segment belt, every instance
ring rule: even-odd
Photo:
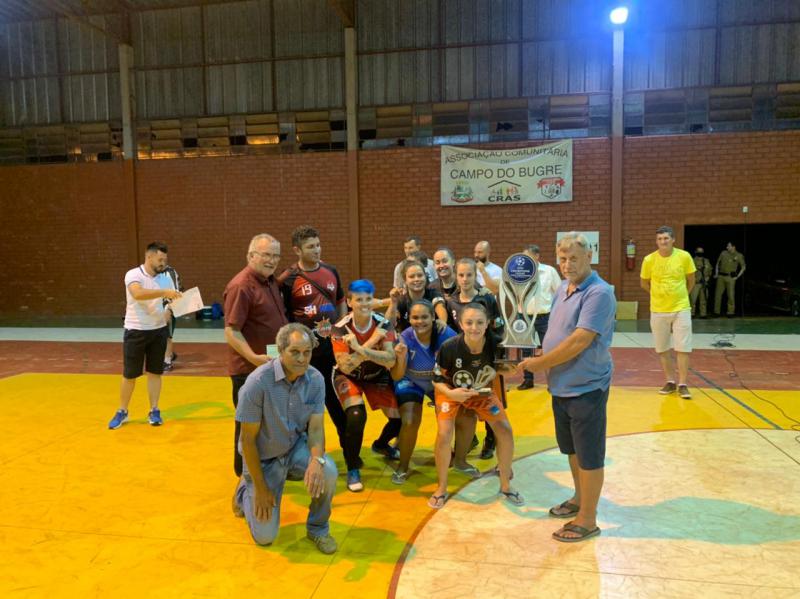
[[[726,273],[719,273],[723,276],[730,276],[735,274],[735,272],[730,272]]]

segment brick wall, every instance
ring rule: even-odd
[[[170,247],[171,260],[188,286],[199,285],[207,303],[220,300],[225,283],[244,265],[247,243],[254,233],[270,232],[282,241],[283,268],[293,260],[289,234],[296,225],[308,222],[321,230],[324,260],[338,266],[345,284],[356,270],[349,260],[347,156],[342,152],[294,155],[140,161],[134,167],[117,163],[8,167],[0,168],[0,190],[4,227],[0,248],[4,259],[0,279],[0,315],[41,314],[76,314],[121,315],[124,308],[122,275],[141,260],[141,249],[152,239],[163,239]],[[528,244],[538,243],[551,264],[557,230],[599,230],[601,237],[600,274],[608,278],[610,249],[610,141],[606,139],[575,140],[573,203],[442,208],[439,204],[439,148],[366,151],[359,154],[361,274],[374,280],[381,294],[388,290],[394,265],[402,258],[402,242],[408,234],[418,234],[429,254],[439,245],[450,245],[458,256],[471,255],[475,241],[489,239],[495,263]],[[799,222],[800,214],[800,131],[786,132],[628,138],[625,143],[625,187],[622,234],[638,241],[637,270],[623,273],[622,298],[641,301],[640,317],[649,310],[644,292],[638,289],[638,269],[642,257],[653,248],[654,228],[665,223],[675,227],[681,244],[684,224],[742,223],[741,205],[749,205],[748,222]]]
[[[139,240],[142,247],[154,239],[161,239],[168,243],[171,262],[180,273],[184,287],[199,286],[205,302],[221,301],[225,285],[246,263],[246,252],[250,239],[257,233],[271,233],[281,242],[282,258],[279,270],[296,261],[291,246],[291,232],[296,226],[308,223],[320,230],[324,260],[338,266],[343,280],[350,278],[348,239],[342,232],[347,230],[347,178],[345,153],[259,157],[209,158],[190,160],[160,160],[140,161],[137,166],[137,194],[139,213]]]
[[[633,238],[637,243],[636,271],[623,270],[622,298],[640,301],[639,317],[647,317],[649,310],[649,298],[639,286],[639,270],[642,258],[655,249],[655,229],[664,223],[675,228],[678,247],[683,247],[683,226],[697,224],[743,224],[742,206],[748,205],[747,224],[800,222],[800,131],[626,138],[624,154],[623,238]]]
[[[521,251],[529,243],[539,243],[547,263],[554,264],[556,231],[580,229],[600,231],[601,239],[606,239],[610,233],[610,141],[605,139],[575,141],[573,203],[442,207],[439,200],[440,148],[420,149],[403,149],[361,153],[359,162],[362,245],[362,269],[365,275],[371,276],[381,292],[388,291],[394,266],[403,256],[402,248],[404,239],[411,234],[417,234],[423,241],[423,249],[431,256],[438,245],[447,245],[453,249],[457,257],[472,256],[475,242],[488,239],[492,248],[492,261],[502,264],[509,254]],[[608,272],[608,252],[601,249],[600,271]]]
[[[130,222],[125,218],[128,196],[126,186],[125,166],[119,162],[114,163],[5,167],[0,168],[0,211],[2,218],[0,285],[0,314],[32,316],[38,314],[121,314],[124,308],[123,275],[128,265]]]

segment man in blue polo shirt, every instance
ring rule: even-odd
[[[596,521],[596,513],[604,478],[606,422],[606,408],[613,367],[610,351],[615,319],[616,303],[611,287],[591,269],[591,250],[588,240],[581,234],[572,232],[561,238],[556,246],[559,266],[565,279],[556,293],[541,356],[530,357],[519,364],[521,369],[532,371],[547,370],[548,386],[552,399],[557,442],[562,453],[567,454],[576,492],[572,498],[550,509],[550,516],[572,520],[553,534],[554,539],[564,542],[578,542],[600,534]]]
[[[278,534],[281,501],[286,480],[303,480],[311,498],[307,523],[307,536],[323,554],[333,554],[338,545],[328,532],[332,498],[335,491],[337,472],[335,464],[325,453],[323,414],[325,409],[325,395],[323,375],[309,364],[315,342],[312,331],[298,322],[282,326],[275,338],[280,356],[255,369],[247,378],[239,393],[236,418],[241,424],[239,450],[244,459],[243,474],[234,496],[234,514],[245,518],[254,541],[261,546],[271,544]]]

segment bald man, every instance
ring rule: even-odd
[[[482,286],[488,287],[493,293],[497,294],[499,290],[499,286],[502,279],[502,268],[490,261],[490,246],[489,242],[484,240],[477,243],[474,249],[474,257],[477,268],[477,275],[476,280]]]

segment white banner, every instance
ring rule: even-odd
[[[445,206],[458,206],[527,203],[562,202],[572,201],[572,139],[560,142],[532,147],[509,149],[474,149],[451,146],[441,146],[441,180],[440,184],[441,204]]]

